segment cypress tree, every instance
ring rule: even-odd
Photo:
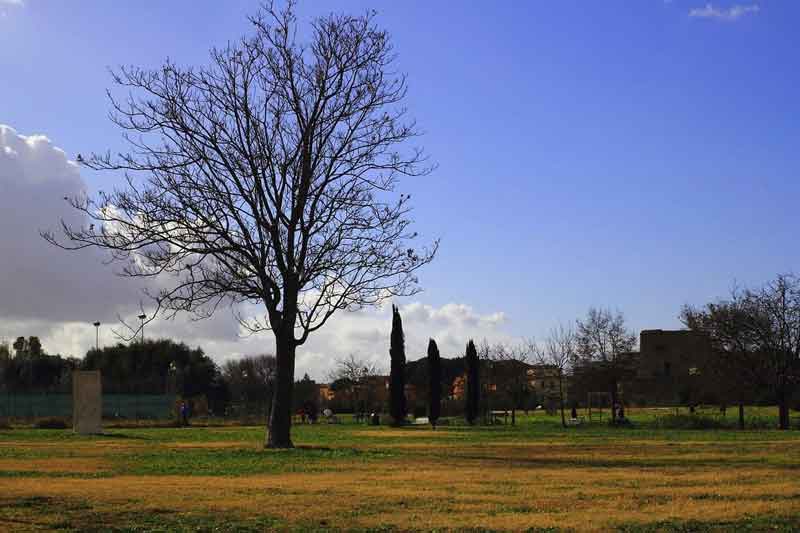
[[[401,318],[398,308],[392,305],[393,316],[390,343],[391,370],[390,375],[390,414],[393,420],[394,425],[401,425],[405,420],[406,415],[405,380],[405,362],[404,337]]]
[[[437,421],[440,415],[441,404],[441,392],[442,372],[440,356],[436,342],[430,338],[427,352],[427,356],[429,379],[429,420],[433,428],[435,429]]]
[[[465,416],[468,423],[472,425],[478,417],[480,393],[479,372],[479,358],[473,340],[470,340],[467,345],[465,354],[466,372],[466,401]]]

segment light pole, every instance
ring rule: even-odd
[[[143,345],[144,343],[144,322],[147,317],[145,314],[142,314],[138,316],[141,322],[141,341]]]
[[[101,322],[97,321],[93,323],[93,324],[96,329],[96,350],[100,351],[99,350],[99,329],[100,323]]]

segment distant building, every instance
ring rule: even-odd
[[[559,372],[558,368],[552,365],[532,365],[526,371],[530,385],[536,394],[538,398],[544,398],[557,397],[559,394]],[[564,391],[565,398],[567,391]]]
[[[388,409],[389,399],[390,377],[385,375],[374,375],[366,377],[358,383],[336,389],[330,384],[319,385],[319,396],[322,405],[333,408],[336,412],[380,412]],[[409,412],[417,399],[417,386],[408,383],[404,386]]]
[[[703,381],[702,372],[712,354],[710,339],[702,333],[688,330],[668,330],[654,329],[641,331],[635,383],[631,387],[632,392],[642,403],[657,404],[669,404],[686,403],[700,400],[706,391],[698,389],[711,386]]]
[[[557,398],[559,394],[559,373],[556,367],[549,365],[532,364],[514,360],[503,360],[497,361],[481,362],[482,368],[481,377],[483,390],[491,394],[505,394],[509,388],[518,389],[525,386],[531,393],[531,398],[541,403],[549,399]],[[463,401],[466,389],[466,373],[453,379],[451,399]]]
[[[327,405],[327,403],[333,400],[335,395],[334,391],[331,388],[330,384],[319,384],[318,387],[319,401],[320,405]]]
[[[710,376],[704,376],[703,371],[712,353],[709,339],[701,333],[688,330],[671,330],[651,329],[640,332],[639,351],[624,354],[629,371],[620,384],[620,396],[626,403],[660,405],[684,404],[701,400],[714,389]],[[492,397],[492,405],[502,408],[521,402],[513,396],[523,387],[532,393],[523,401],[526,406],[533,407],[533,403],[547,405],[559,400],[559,369],[551,365],[532,364],[514,360],[481,361],[481,383],[483,394]],[[389,401],[389,376],[374,374],[357,383],[335,388],[334,384],[322,384],[318,386],[320,403],[340,411],[367,412],[387,410]],[[452,360],[442,359],[447,371],[443,381],[443,400],[454,412],[458,412],[466,394],[466,376],[463,370],[463,361],[458,358]],[[426,361],[421,359],[408,364],[409,372],[405,389],[409,414],[426,407],[428,390]],[[587,391],[605,393],[605,383],[581,383],[577,375],[565,376],[564,396],[569,405],[569,398],[582,405],[587,401]],[[597,374],[602,378],[602,364],[595,373],[590,365],[584,365],[588,373]]]

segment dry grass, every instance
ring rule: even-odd
[[[0,472],[24,472],[57,473],[98,474],[110,471],[112,467],[110,462],[101,459],[79,458],[49,458],[47,459],[0,459]]]
[[[12,478],[0,480],[0,492],[7,498],[49,497],[82,500],[99,509],[150,511],[166,508],[188,512],[223,512],[246,516],[264,512],[292,523],[324,522],[335,527],[375,527],[382,526],[435,528],[476,526],[518,530],[533,527],[558,527],[582,530],[602,529],[618,522],[650,522],[677,518],[710,521],[781,512],[800,512],[800,482],[787,478],[782,470],[752,469],[727,472],[711,469],[701,471],[575,468],[507,469],[480,463],[471,466],[423,464],[399,471],[392,464],[378,470],[343,464],[341,471],[312,474],[288,474],[235,477],[155,476],[120,476],[98,479],[50,478]]]
[[[94,512],[152,512],[215,513],[244,518],[267,514],[299,527],[384,527],[432,529],[471,527],[516,530],[539,527],[604,530],[623,523],[651,523],[677,519],[716,522],[776,513],[800,516],[800,440],[733,442],[617,439],[611,442],[580,443],[552,440],[476,443],[448,442],[444,432],[391,430],[353,433],[359,444],[346,447],[390,449],[395,455],[369,462],[349,458],[323,459],[320,471],[283,471],[254,475],[242,471],[232,475],[132,475],[120,469],[119,457],[134,457],[143,452],[158,454],[227,453],[256,453],[257,441],[153,442],[102,440],[60,444],[19,440],[10,444],[54,455],[49,458],[0,459],[0,473],[17,473],[0,477],[0,494],[6,502],[40,498],[85,502]],[[96,478],[33,475],[45,473],[105,473],[109,476]],[[265,462],[274,461],[286,452],[258,452]],[[407,441],[394,444],[382,442],[407,436]],[[4,522],[0,513],[0,529],[19,523]]]

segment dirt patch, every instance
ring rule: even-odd
[[[73,458],[24,459],[0,459],[0,471],[13,472],[58,473],[65,473],[86,474],[107,472],[111,470],[111,466],[107,461],[100,459],[82,458],[77,457]]]
[[[237,448],[242,449],[263,449],[263,445],[254,443],[253,441],[217,441],[213,442],[177,442],[164,444],[164,447],[178,449],[233,449]]]

